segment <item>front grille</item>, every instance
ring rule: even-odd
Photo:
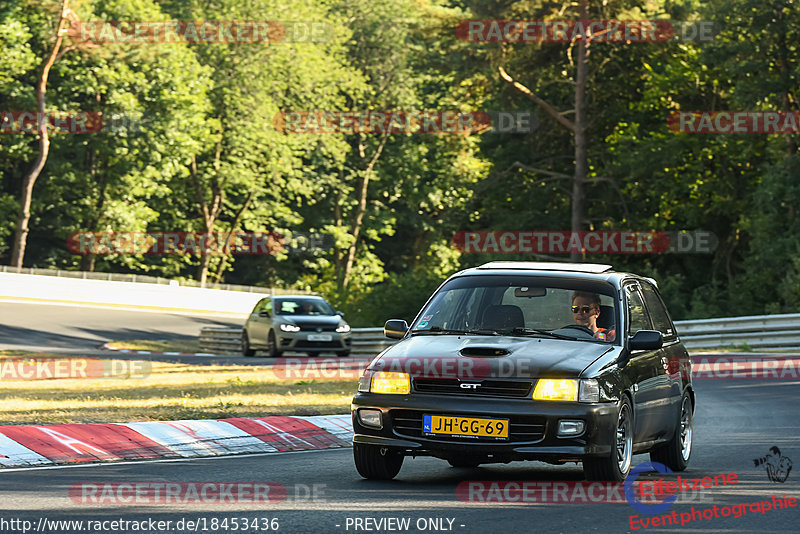
[[[325,332],[334,332],[338,325],[325,324],[315,323],[301,323],[296,321],[297,326],[299,326],[301,331],[307,331],[312,332],[316,331]]]
[[[529,396],[533,383],[529,381],[481,380],[437,379],[415,378],[413,382],[415,392],[422,393],[479,396],[508,397],[517,398]],[[461,383],[480,384],[478,388],[462,388]]]
[[[329,341],[318,341],[298,340],[294,346],[295,349],[310,348],[340,348],[343,346],[339,340]]]
[[[423,413],[439,415],[451,415],[467,417],[479,417],[474,414],[444,414],[433,411],[424,412],[412,410],[390,410],[390,416],[394,433],[399,436],[413,438],[440,439],[449,441],[505,443],[532,442],[543,440],[546,423],[546,418],[539,416],[523,416],[515,415],[505,416],[497,415],[496,418],[509,419],[510,425],[509,440],[500,442],[492,439],[482,440],[478,438],[462,438],[446,436],[437,437],[429,436],[423,436],[422,429]],[[481,417],[492,417],[482,415]]]

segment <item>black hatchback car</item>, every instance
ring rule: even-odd
[[[401,340],[375,358],[364,372],[352,403],[354,459],[358,472],[367,479],[391,479],[398,474],[405,456],[429,455],[443,459],[455,467],[470,467],[485,463],[535,460],[558,464],[580,461],[589,480],[623,480],[630,471],[633,454],[650,452],[651,459],[680,472],[687,467],[691,453],[695,396],[691,379],[691,362],[652,279],[613,271],[609,265],[556,263],[494,262],[454,274],[437,289],[410,326],[403,320],[389,320],[385,326],[385,336]]]

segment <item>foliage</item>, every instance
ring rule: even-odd
[[[443,278],[462,268],[499,258],[496,254],[460,254],[450,243],[459,230],[563,230],[569,228],[574,149],[570,134],[498,76],[500,66],[567,117],[573,112],[575,67],[569,43],[471,43],[458,38],[453,28],[467,19],[562,19],[575,17],[575,4],[537,0],[470,1],[464,0],[311,1],[249,0],[192,1],[136,0],[85,0],[73,3],[80,20],[279,20],[325,27],[314,39],[289,39],[272,43],[121,43],[74,47],[55,63],[48,87],[48,105],[52,110],[99,111],[110,121],[104,133],[55,136],[47,164],[35,187],[25,266],[131,272],[265,286],[308,288],[323,292],[355,325],[374,326],[391,317],[411,318]],[[674,21],[714,20],[719,32],[709,42],[593,43],[590,47],[588,93],[589,227],[604,230],[708,230],[720,239],[714,254],[589,255],[585,259],[656,277],[675,319],[798,311],[800,295],[800,168],[796,135],[693,135],[670,132],[665,121],[670,112],[682,110],[800,110],[800,11],[792,0],[684,0],[612,0],[590,3],[592,19],[670,18]],[[535,113],[538,126],[532,133],[467,135],[330,133],[295,134],[279,132],[272,123],[279,111],[403,110],[518,111]],[[303,252],[289,250],[268,256],[116,255],[79,257],[66,250],[65,241],[72,231],[236,231],[328,234],[331,246]],[[15,0],[0,7],[0,110],[33,110],[36,74],[50,42],[59,4],[54,0]],[[37,139],[31,134],[0,134],[0,263],[8,263],[21,177],[34,160]],[[531,260],[540,256],[515,254],[500,259]]]

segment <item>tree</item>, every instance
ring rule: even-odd
[[[19,213],[11,260],[12,265],[18,268],[22,267],[29,230],[30,211],[34,185],[44,166],[50,150],[50,142],[48,130],[49,123],[46,118],[46,98],[47,82],[51,68],[60,56],[61,47],[68,22],[73,14],[69,7],[69,0],[62,0],[60,11],[59,20],[54,33],[54,42],[49,54],[42,64],[37,84],[36,94],[38,106],[38,119],[37,131],[39,138],[39,153],[31,168],[23,179]]]

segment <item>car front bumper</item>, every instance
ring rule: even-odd
[[[396,395],[365,393],[358,393],[351,403],[355,443],[378,445],[402,450],[404,454],[430,455],[445,458],[468,456],[482,457],[487,461],[507,461],[527,459],[557,462],[578,461],[586,457],[608,456],[615,446],[618,406],[614,403],[592,403],[537,401],[531,399],[491,398],[476,398],[471,396],[420,394]],[[511,422],[509,440],[499,441],[479,439],[427,436],[422,433],[422,418],[424,414],[507,419]],[[380,410],[383,427],[378,429],[363,425],[358,418],[358,410],[366,408]],[[575,436],[559,436],[557,432],[559,420],[584,421],[584,432]]]
[[[310,331],[288,332],[281,331],[277,334],[279,350],[284,351],[311,352],[328,352],[349,351],[351,348],[351,334],[327,331],[321,332]],[[330,340],[323,341],[315,340],[310,340],[308,336],[320,336],[318,335],[330,336]]]

